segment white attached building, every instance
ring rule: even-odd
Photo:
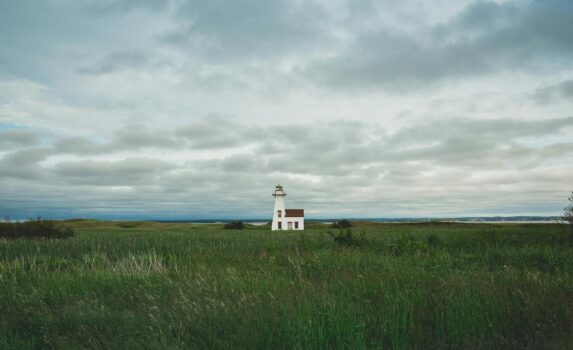
[[[284,197],[286,196],[282,186],[278,184],[273,194],[275,198],[273,217],[271,228],[273,230],[304,230],[304,209],[285,209]]]

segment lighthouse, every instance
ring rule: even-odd
[[[272,231],[279,230],[304,230],[304,209],[285,209],[285,203],[284,198],[286,194],[282,186],[280,184],[275,187],[273,195],[275,199],[272,224],[271,227]]]

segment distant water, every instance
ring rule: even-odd
[[[405,223],[428,222],[447,222],[470,223],[527,223],[532,224],[555,223],[563,223],[560,217],[554,216],[545,217],[541,216],[523,216],[501,217],[470,217],[448,218],[363,218],[346,218],[347,220],[354,221],[389,223]],[[150,221],[172,223],[184,223],[207,224],[217,223],[220,224],[238,220],[236,219],[201,219],[197,220],[147,220]],[[316,222],[326,224],[330,224],[343,218],[311,219],[307,218],[305,222]],[[266,225],[270,220],[250,219],[240,220],[247,224],[258,225]]]
[[[514,221],[510,220],[501,220],[497,221],[447,221],[450,222],[455,222],[473,224],[471,223],[478,224],[489,224],[510,223],[517,223],[538,224],[562,223],[566,223],[565,221],[559,220],[518,220]]]
[[[565,223],[560,217],[554,216],[545,217],[541,216],[514,216],[512,217],[472,217],[450,218],[359,218],[344,218],[348,220],[353,221],[389,223],[397,223],[436,222],[482,223],[525,223],[532,224],[555,223]],[[144,221],[166,223],[182,223],[205,224],[223,224],[233,221],[240,220],[245,223],[259,226],[269,223],[271,219],[201,219],[181,220],[149,219]],[[317,223],[330,224],[343,218],[333,218],[315,219],[307,218],[305,222],[313,222]],[[24,222],[29,220],[16,219],[12,219],[11,222]],[[110,220],[113,221],[136,221],[139,219],[126,219],[124,220]],[[1,223],[6,221],[0,218]]]

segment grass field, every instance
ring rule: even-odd
[[[107,349],[177,348],[218,349],[413,349],[443,348],[452,349],[573,349],[573,252],[564,224],[354,224],[350,246],[333,241],[326,226],[314,223],[304,232],[273,233],[265,227],[250,227],[242,231],[225,230],[219,225],[124,223],[80,221],[65,224],[75,229],[75,237],[63,240],[0,240],[0,348]]]

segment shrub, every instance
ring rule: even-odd
[[[352,223],[348,220],[346,219],[342,219],[344,220],[337,221],[333,223],[332,222],[331,228],[338,228],[343,229],[352,227]]]
[[[224,229],[229,229],[242,230],[244,227],[244,225],[242,221],[233,221],[224,225]]]
[[[397,257],[398,257],[404,254],[413,255],[419,255],[423,253],[428,253],[430,245],[436,245],[440,242],[438,238],[434,235],[430,235],[425,241],[416,239],[412,236],[400,236],[395,242],[388,245],[392,253]],[[436,238],[431,238],[433,236]]]
[[[354,239],[352,235],[352,232],[349,228],[344,234],[341,230],[339,234],[335,234],[329,230],[328,233],[332,238],[334,242],[341,246],[351,247],[352,246],[359,246],[359,243]]]
[[[570,244],[573,245],[573,191],[568,199],[570,203],[570,204],[563,209],[564,210],[562,218],[562,220],[568,223],[571,229],[570,240]]]
[[[37,218],[36,220],[32,220],[25,222],[10,222],[0,223],[0,238],[15,239],[21,238],[32,239],[38,238],[51,239],[61,239],[74,236],[73,230],[69,228],[64,228],[57,225],[54,221],[44,220]]]
[[[441,242],[440,238],[436,235],[434,234],[430,234],[427,238],[426,240],[429,246],[438,246]]]
[[[134,228],[139,226],[142,224],[139,222],[121,222],[116,225],[121,228],[126,228],[126,229],[130,228]]]

